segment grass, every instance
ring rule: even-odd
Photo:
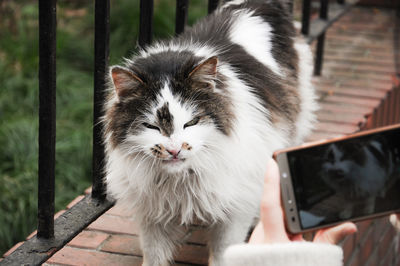
[[[16,243],[25,239],[36,228],[38,137],[38,10],[36,1],[28,0],[20,1],[4,1],[0,6],[0,159],[0,245],[0,255]],[[56,187],[56,198],[55,203],[56,211],[64,208],[73,198],[83,193],[84,189],[90,186],[91,176],[93,61],[93,34],[94,26],[93,1],[60,1],[57,8],[57,86]],[[135,50],[138,32],[139,0],[112,0],[110,22],[110,64],[121,63],[121,58],[130,56]],[[155,0],[154,29],[155,38],[166,38],[174,34],[175,0]],[[207,13],[206,0],[190,0],[189,25]]]

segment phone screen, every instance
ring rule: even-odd
[[[313,147],[305,149],[288,152],[287,156],[292,179],[296,203],[302,229],[306,229],[342,221],[400,209],[400,128],[392,130]]]

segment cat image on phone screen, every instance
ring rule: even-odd
[[[340,219],[347,219],[354,216],[359,212],[366,214],[372,213],[375,208],[375,201],[378,196],[385,197],[385,188],[387,180],[393,169],[391,152],[386,146],[384,142],[377,140],[370,140],[345,145],[338,143],[334,143],[330,144],[323,155],[323,163],[321,169],[321,177],[328,187],[335,191],[337,196],[346,200],[339,213]]]

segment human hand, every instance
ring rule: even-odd
[[[267,166],[267,170],[264,181],[264,190],[261,205],[260,221],[254,230],[250,238],[249,243],[254,244],[265,244],[282,243],[294,241],[305,241],[301,234],[292,235],[287,232],[285,228],[283,209],[281,205],[280,186],[280,176],[278,167],[275,161],[271,159]],[[342,240],[346,236],[354,233],[358,230],[354,223],[348,222],[336,226],[319,230],[314,237],[313,242],[336,244]]]
[[[400,231],[400,214],[392,214],[390,217],[390,221],[395,228],[396,228],[399,233]]]

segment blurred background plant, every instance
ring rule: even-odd
[[[38,12],[37,1],[29,0],[0,0],[0,255],[16,243],[25,239],[36,228],[37,189],[38,127]],[[73,199],[90,186],[91,178],[93,61],[94,1],[82,0],[59,0],[57,10],[57,121],[56,154],[56,211],[63,209]],[[110,31],[110,64],[120,63],[122,58],[134,54],[138,32],[139,10],[139,0],[111,0]],[[165,38],[174,35],[175,10],[176,0],[156,0],[154,14],[154,39]],[[192,24],[207,13],[207,0],[190,0],[188,24]]]

